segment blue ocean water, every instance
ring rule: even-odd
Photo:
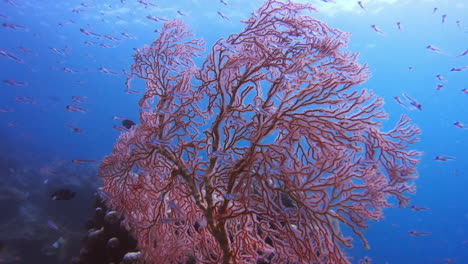
[[[62,236],[65,229],[78,231],[92,210],[93,196],[99,182],[95,175],[97,163],[85,164],[69,164],[72,159],[99,160],[110,152],[120,132],[112,128],[122,120],[112,120],[115,115],[138,121],[138,94],[125,94],[125,77],[121,71],[130,67],[134,49],[153,42],[162,23],[146,18],[151,16],[169,19],[176,18],[183,20],[196,36],[205,39],[207,49],[218,39],[239,31],[244,26],[239,21],[248,18],[251,12],[260,6],[263,1],[226,0],[227,6],[218,0],[102,1],[43,1],[3,0],[0,4],[0,48],[4,56],[0,56],[0,90],[0,137],[1,143],[0,186],[4,193],[20,193],[13,203],[1,202],[0,229],[0,241],[28,241],[31,235],[40,234],[45,243],[40,251],[46,255],[48,246]],[[367,255],[374,263],[468,263],[468,174],[467,150],[468,146],[468,55],[461,55],[468,50],[468,2],[461,0],[388,0],[360,1],[364,9],[355,1],[306,1],[319,10],[312,14],[332,27],[351,33],[348,50],[360,53],[359,62],[368,64],[372,77],[362,85],[385,99],[384,109],[391,115],[383,127],[389,129],[402,114],[407,114],[422,130],[421,140],[412,147],[425,153],[418,167],[417,194],[412,196],[411,206],[429,208],[422,211],[393,208],[385,209],[385,219],[370,223],[365,235],[372,248],[366,251],[357,239],[354,247],[347,251],[355,263]],[[66,204],[50,204],[49,193],[64,184],[79,190],[77,198]],[[12,263],[29,263],[15,245],[5,244],[0,257]],[[394,96],[402,98],[405,93],[420,103],[423,110],[406,108],[395,101]],[[66,111],[65,106],[74,105],[72,96],[78,96],[79,104],[86,112]],[[410,230],[432,233],[426,236],[410,236]],[[48,219],[60,226],[59,232],[49,227]],[[456,160],[442,161],[434,160],[438,156],[452,157]],[[11,229],[13,220],[18,225],[14,233]],[[218,11],[229,19],[221,18]]]

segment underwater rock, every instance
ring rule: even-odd
[[[112,238],[108,240],[107,245],[108,248],[113,249],[118,248],[120,244],[120,242],[118,238],[114,237],[112,237]]]
[[[139,259],[141,255],[141,253],[139,252],[130,252],[126,254],[125,254],[122,260],[121,264],[129,264],[136,263]]]
[[[105,223],[110,225],[114,225],[119,222],[119,218],[116,211],[110,211],[105,215],[104,220]]]
[[[134,253],[138,250],[136,241],[123,226],[124,226],[124,222],[115,211],[108,210],[103,201],[98,197],[96,200],[95,214],[92,218],[88,220],[86,226],[88,230],[88,234],[84,240],[83,245],[78,257],[74,258],[72,263],[77,264],[86,264],[121,263],[125,255],[130,252]],[[128,257],[128,261],[136,257],[130,254]],[[134,263],[134,262],[123,262],[126,263]]]
[[[98,239],[100,237],[104,234],[104,228],[102,228],[98,230],[90,229],[88,232],[88,238],[92,240]]]
[[[104,216],[104,212],[102,208],[98,207],[95,209],[95,212],[97,217]]]

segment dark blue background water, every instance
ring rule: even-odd
[[[154,31],[162,24],[146,19],[147,15],[184,20],[197,37],[205,37],[208,48],[217,39],[239,31],[243,26],[239,21],[247,18],[252,11],[260,6],[261,1],[231,0],[228,7],[216,0],[194,0],[148,1],[158,7],[144,5],[135,1],[33,1],[15,0],[0,2],[0,22],[19,25],[28,29],[0,27],[0,48],[24,60],[19,62],[0,55],[0,79],[27,82],[28,86],[15,86],[0,82],[0,135],[2,164],[0,173],[2,188],[13,187],[30,194],[29,200],[18,202],[21,211],[3,215],[4,218],[21,216],[25,221],[23,228],[33,225],[43,226],[52,242],[63,234],[49,229],[46,223],[50,218],[62,227],[71,217],[76,220],[67,228],[79,230],[79,223],[85,221],[87,214],[70,212],[69,206],[90,211],[93,191],[98,183],[94,175],[96,164],[81,165],[69,164],[72,159],[99,159],[110,152],[119,132],[111,128],[121,123],[112,116],[123,116],[134,120],[138,119],[137,95],[125,93],[123,69],[129,69],[133,49],[152,42],[157,35]],[[365,234],[372,247],[370,251],[364,250],[357,239],[349,253],[355,263],[365,255],[378,263],[468,263],[468,154],[468,130],[453,125],[456,121],[468,125],[468,95],[461,91],[468,88],[468,69],[458,72],[449,71],[454,67],[467,67],[468,55],[456,57],[468,49],[468,2],[460,0],[386,0],[362,1],[365,11],[354,1],[335,1],[337,2],[308,1],[320,10],[312,15],[326,22],[330,26],[353,34],[348,45],[351,51],[360,53],[359,62],[369,64],[372,77],[363,85],[385,99],[384,109],[391,115],[384,128],[392,127],[402,113],[408,114],[422,130],[421,140],[413,147],[424,152],[419,168],[418,190],[410,204],[431,209],[426,211],[393,208],[385,210],[385,218],[378,222],[371,222]],[[82,191],[76,200],[67,205],[49,205],[48,194],[55,186],[69,185]],[[420,102],[424,110],[407,110],[392,98],[401,95],[406,93]],[[65,111],[65,106],[72,104],[71,96],[86,96],[85,102],[78,105],[90,111],[85,113]],[[84,35],[79,28],[102,35],[110,35],[121,39],[116,41]],[[408,236],[410,230],[433,233],[429,236],[419,237]],[[21,96],[31,97],[36,103],[27,104],[14,100]],[[433,160],[437,156],[451,156],[457,160],[444,162]],[[119,74],[106,74],[98,71],[101,66]],[[81,129],[82,133],[74,133],[66,124],[70,124]],[[442,52],[434,52],[427,49],[428,44],[438,48]],[[7,240],[14,234],[2,233],[0,239]],[[227,16],[231,22],[221,19],[217,10]],[[63,55],[52,52],[51,47],[63,51]],[[375,25],[384,33],[377,33],[370,26]],[[124,37],[123,32],[133,35],[136,39]],[[63,68],[74,69],[76,73],[65,72]],[[32,54],[26,53],[17,47],[27,48]],[[442,82],[435,77],[439,74],[446,80]],[[99,44],[108,44],[116,47],[106,48]],[[443,84],[442,90],[436,90],[437,84]],[[397,22],[401,22],[402,30],[397,29]],[[86,45],[84,41],[91,41],[94,45]],[[446,21],[442,23],[443,14],[447,15]],[[31,204],[31,197],[35,198],[36,204]],[[11,245],[7,250],[16,251]],[[187,16],[178,15],[178,10]]]

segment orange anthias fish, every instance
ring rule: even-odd
[[[433,233],[425,232],[421,232],[413,230],[412,230],[407,233],[411,236],[417,236],[415,237],[424,236],[430,235]]]
[[[425,211],[429,210],[429,208],[421,207],[419,207],[414,205],[410,207],[411,210],[418,211]]]
[[[468,126],[465,125],[458,121],[457,121],[453,123],[455,124],[454,125],[459,128],[466,129],[468,128]]]
[[[98,160],[94,160],[80,159],[73,159],[71,162],[75,164],[79,164],[92,163],[97,161]]]
[[[455,160],[457,159],[453,157],[441,156],[436,156],[434,159],[434,160],[439,161],[444,161]]]

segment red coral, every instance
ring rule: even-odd
[[[367,79],[366,67],[357,63],[357,55],[345,51],[348,35],[302,13],[313,9],[305,5],[269,0],[247,21],[245,30],[215,43],[200,69],[196,67],[194,60],[202,49],[203,41],[194,39],[181,22],[172,21],[165,24],[160,35],[152,44],[136,51],[126,86],[130,89],[130,80],[135,77],[145,80],[146,90],[140,101],[140,124],[121,135],[115,145],[112,154],[103,159],[99,172],[103,180],[103,190],[110,194],[106,202],[124,217],[128,228],[136,237],[145,259],[152,263],[179,263],[190,259],[202,263],[255,263],[261,261],[272,263],[349,263],[342,248],[351,246],[351,238],[340,231],[340,225],[346,225],[367,245],[361,230],[366,228],[366,221],[382,218],[382,208],[389,207],[389,197],[396,197],[402,206],[409,201],[403,194],[415,191],[411,180],[417,176],[414,167],[418,160],[419,152],[406,150],[416,139],[419,130],[404,115],[391,132],[380,132],[380,122],[387,116],[381,109],[383,101],[370,91],[356,87]]]

